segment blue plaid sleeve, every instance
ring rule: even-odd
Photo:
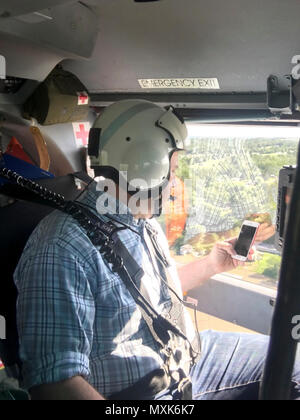
[[[16,270],[15,279],[19,294],[17,308],[18,329],[20,340],[20,354],[23,365],[24,387],[28,389],[37,385],[62,381],[78,375],[89,377],[89,357],[93,340],[93,327],[95,315],[95,302],[91,285],[79,253],[73,252],[57,244],[50,244],[41,248],[34,256],[26,259]]]

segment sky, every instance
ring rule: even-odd
[[[300,138],[300,127],[284,127],[262,126],[228,125],[192,124],[188,124],[188,129],[189,137],[203,136],[204,137],[218,137],[222,138],[226,137],[257,138],[257,137],[264,138]]]

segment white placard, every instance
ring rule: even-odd
[[[194,89],[215,90],[219,90],[220,86],[217,78],[170,78],[168,79],[139,79],[138,81],[142,89]]]

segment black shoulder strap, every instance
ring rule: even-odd
[[[169,262],[165,254],[158,241],[157,234],[147,222],[146,225],[146,233],[145,238],[148,249],[150,253],[155,260],[159,268],[161,277],[164,277],[163,281],[164,280],[168,287],[171,293],[170,294],[172,305],[169,315],[170,319],[178,326],[185,336],[187,334],[186,327],[184,320],[184,310],[183,301],[181,301],[176,291],[176,286],[168,270],[169,266]]]
[[[156,341],[164,348],[170,341],[169,330],[185,339],[186,338],[178,328],[155,311],[151,304],[151,301],[147,291],[143,286],[141,280],[144,274],[144,272],[140,266],[136,262],[119,238],[115,238],[115,243],[114,247],[116,254],[122,259],[123,264],[118,273],[135,301],[141,310],[144,319]]]

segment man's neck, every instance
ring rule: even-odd
[[[148,219],[152,217],[151,210],[150,212],[151,206],[149,201],[133,200],[133,196],[128,193],[128,192],[121,189],[120,189],[118,185],[116,185],[116,199],[127,206],[131,212],[134,218],[135,219],[139,220],[140,219]]]

